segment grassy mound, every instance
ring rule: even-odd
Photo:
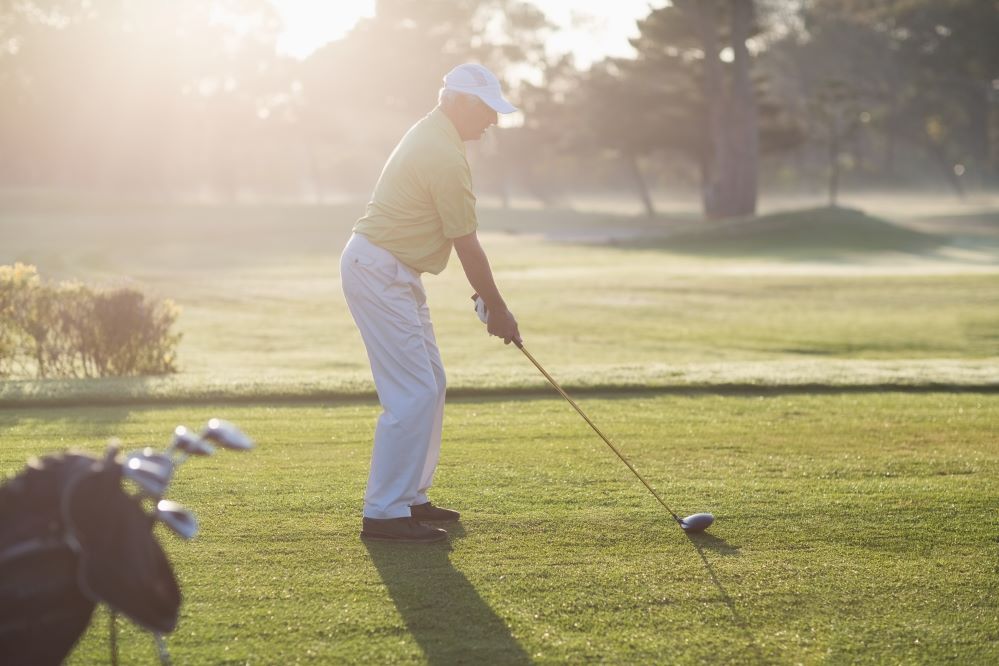
[[[841,208],[817,208],[767,215],[745,219],[710,222],[686,226],[662,242],[667,248],[687,252],[714,254],[802,254],[824,256],[835,253],[900,252],[907,253],[924,253],[946,244],[947,238],[899,226],[885,220],[870,216],[858,210]]]

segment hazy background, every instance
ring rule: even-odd
[[[503,77],[522,112],[470,147],[477,192],[486,203],[562,206],[587,197],[611,197],[639,212],[681,201],[707,206],[714,216],[750,213],[756,208],[755,194],[825,200],[836,189],[857,192],[909,190],[958,198],[996,190],[999,177],[999,12],[993,1],[748,0],[733,2],[589,2],[457,0],[314,3],[274,0],[62,0],[4,0],[0,5],[0,186],[6,194],[51,193],[174,202],[327,202],[367,198],[388,153],[405,129],[434,106],[443,73],[462,61],[481,61]],[[709,203],[726,177],[744,191],[734,207]]]
[[[671,3],[425,0],[366,2],[15,0],[0,5],[0,265],[30,264],[53,290],[66,280],[100,288],[132,288],[179,305],[175,374],[127,381],[34,384],[62,310],[0,336],[0,349],[20,349],[21,369],[0,367],[0,400],[80,396],[297,396],[370,391],[370,374],[359,337],[341,298],[337,259],[392,148],[407,128],[434,107],[443,74],[460,62],[479,60],[504,78],[510,98],[522,108],[469,147],[481,232],[494,272],[532,347],[571,386],[924,384],[970,387],[996,384],[999,349],[999,11],[988,1],[675,0]],[[440,276],[425,280],[453,390],[544,388],[538,373],[490,343],[468,308],[469,286],[456,260]],[[134,317],[124,310],[106,328],[116,337]],[[19,308],[25,322],[45,309],[28,299]],[[15,321],[3,303],[0,297],[0,323]]]

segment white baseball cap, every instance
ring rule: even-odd
[[[456,67],[446,74],[443,80],[445,89],[477,96],[491,108],[500,113],[512,113],[518,109],[503,97],[498,79],[490,70],[481,65],[473,63],[466,63]]]

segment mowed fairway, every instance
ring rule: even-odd
[[[631,474],[560,399],[455,401],[448,407],[444,453],[435,498],[466,512],[448,547],[366,547],[357,539],[359,508],[376,408],[367,404],[276,406],[272,405],[10,410],[0,411],[0,473],[14,474],[29,454],[72,446],[98,453],[108,435],[118,435],[128,447],[163,443],[173,426],[221,414],[244,426],[260,443],[256,451],[192,461],[181,469],[170,496],[197,510],[203,533],[190,543],[161,532],[186,595],[180,626],[169,642],[176,663],[764,663],[995,663],[999,656],[999,527],[995,518],[999,497],[999,399],[992,394],[868,394],[719,397],[589,396],[582,404],[680,513],[713,510],[718,520],[707,535],[689,540]],[[96,663],[107,659],[107,617],[101,612],[69,663]],[[152,639],[129,626],[121,637],[123,663],[156,663]]]
[[[890,223],[853,210],[813,210],[719,225],[567,211],[482,210],[483,242],[529,348],[681,515],[710,510],[718,519],[706,535],[690,539],[518,351],[488,338],[471,310],[470,290],[456,261],[426,283],[451,391],[434,500],[464,511],[447,547],[366,547],[357,537],[376,409],[363,348],[340,295],[337,258],[360,207],[209,207],[20,203],[0,210],[0,262],[33,261],[45,276],[135,287],[181,304],[180,373],[172,377],[58,381],[5,380],[0,386],[0,475],[14,475],[30,456],[76,447],[97,453],[115,435],[129,448],[166,444],[174,427],[221,415],[241,425],[260,445],[252,454],[221,453],[183,466],[169,496],[197,511],[203,531],[186,543],[161,530],[186,596],[179,629],[169,640],[176,664],[397,663],[997,663],[999,655],[999,214],[933,215]],[[107,660],[107,616],[101,611],[70,662],[76,665]],[[157,663],[152,639],[129,625],[122,637],[122,663]]]

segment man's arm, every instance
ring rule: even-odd
[[[487,329],[490,334],[504,339],[506,345],[512,341],[521,342],[517,322],[503,300],[495,283],[487,257],[479,242],[476,231],[470,234],[453,239],[455,249],[470,285],[484,301],[489,313]]]

